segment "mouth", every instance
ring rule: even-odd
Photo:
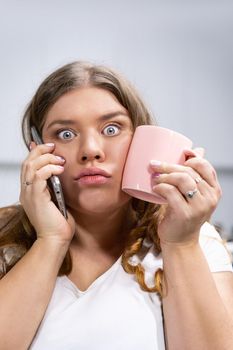
[[[108,182],[111,175],[104,170],[99,168],[86,168],[78,174],[78,176],[74,179],[80,184],[92,185],[97,184],[104,184]]]

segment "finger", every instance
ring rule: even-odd
[[[25,160],[22,164],[21,169],[21,183],[26,178],[26,174],[28,167],[30,170],[32,166],[31,161],[35,159],[41,155],[48,153],[51,153],[54,149],[55,145],[53,143],[49,143],[40,145],[34,145],[36,144],[32,142],[31,145],[32,145],[32,149]]]
[[[40,156],[33,160],[31,160],[31,166],[35,171],[38,170],[44,166],[48,164],[55,164],[62,165],[65,163],[65,159],[59,156],[54,155],[54,154],[47,153]]]
[[[154,185],[162,184],[163,183],[171,185],[176,187],[182,195],[183,194],[186,198],[188,192],[196,191],[197,189],[197,185],[195,181],[190,175],[185,172],[184,173],[180,172],[176,172],[178,173],[164,174],[153,176],[152,177],[152,181]]]
[[[38,183],[43,182],[47,180],[53,175],[59,175],[64,171],[64,167],[60,165],[49,164],[41,168],[35,172],[34,171],[30,172],[27,173],[27,179],[29,180],[24,180],[30,182],[30,184],[28,185],[24,182],[22,182],[22,185],[26,186],[26,188],[32,188]]]
[[[198,189],[203,196],[206,196],[206,198],[214,197],[215,198],[220,199],[222,193],[221,188],[218,182],[216,177],[216,179],[213,178],[217,175],[212,174],[211,171],[215,172],[212,166],[204,159],[195,157],[187,161],[183,167],[183,165],[179,165],[164,163],[154,165],[153,161],[152,169],[157,173],[164,174],[169,174],[179,172],[188,174],[193,178],[197,185]],[[196,164],[208,164],[208,170],[204,169],[199,169],[198,165],[195,170],[194,162]],[[190,188],[191,191],[195,188]],[[211,181],[211,175],[213,179]],[[208,176],[208,172],[210,173]]]
[[[207,197],[202,196],[198,190],[191,198],[182,195],[180,191],[174,186],[166,183],[162,183],[154,186],[153,191],[156,194],[164,198],[168,204],[168,208],[172,209],[169,214],[174,216],[174,220],[180,216],[187,219],[186,223],[191,221],[196,220],[204,222],[209,218],[215,209],[217,204],[216,198],[214,197],[213,192],[209,192],[209,196]]]
[[[200,188],[192,177],[191,177],[186,173],[172,173],[170,174],[164,174],[153,176],[152,179],[153,184],[155,187],[160,184],[168,184],[168,185],[176,187],[177,189],[188,203],[191,204],[191,200],[194,205],[194,207],[200,205],[200,200],[208,199],[208,198],[212,196],[212,194],[213,190],[207,185],[200,189]],[[193,200],[195,196],[195,201],[193,201]],[[197,195],[198,192],[198,197]]]
[[[195,157],[198,157],[203,158],[205,153],[205,152],[204,148],[198,147],[200,148],[190,149],[185,149],[184,151],[186,158],[187,159]]]
[[[35,177],[35,182],[40,181],[46,180],[50,178],[53,175],[60,175],[64,170],[64,166],[51,164],[48,164],[36,172]]]
[[[34,159],[38,156],[47,153],[52,153],[50,152],[54,151],[55,145],[54,143],[49,143],[37,145],[33,142],[31,144],[32,146],[27,158],[25,159]]]
[[[152,190],[156,194],[166,199],[167,204],[176,211],[178,210],[182,211],[184,207],[188,205],[187,201],[184,197],[182,193],[178,190],[178,188],[172,185],[166,183],[162,183],[154,186]]]
[[[213,167],[206,159],[202,158],[193,158],[186,161],[185,164],[187,167],[191,167],[197,173],[212,187],[216,188],[220,187],[219,182],[218,184],[217,174],[214,168]]]
[[[197,203],[197,206],[200,206],[200,200],[203,200],[203,203],[209,203],[209,207],[215,208],[221,196],[221,190],[220,192],[210,186],[203,180],[200,182],[196,183],[196,181],[186,173],[173,173],[169,174],[158,174],[152,175],[152,187],[162,183],[166,183],[170,185],[175,186],[185,198],[187,202],[193,201],[195,195],[195,200],[193,204]],[[198,190],[199,192],[201,196],[196,196]],[[198,203],[197,201],[198,198]]]
[[[160,162],[154,161],[152,160],[150,164],[153,171],[153,172],[163,174],[177,173],[180,172],[186,173],[196,181],[194,182],[200,182],[201,180],[201,178],[198,172],[197,172],[191,167],[185,165],[171,164],[163,162],[162,163]]]
[[[51,177],[53,175],[59,175],[64,171],[64,167],[57,165],[51,165],[51,164],[42,168],[34,174],[34,177],[32,181],[28,185],[23,183],[21,187],[20,196],[20,201],[23,205],[28,206],[28,204],[30,208],[33,202],[35,207],[37,203],[41,203],[43,202],[44,204],[51,201],[51,196],[50,191],[47,185],[47,179]]]

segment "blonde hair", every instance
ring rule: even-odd
[[[52,105],[64,94],[75,89],[89,86],[96,87],[106,90],[112,93],[123,107],[127,109],[133,125],[134,129],[140,125],[155,123],[152,117],[134,88],[129,82],[118,73],[108,67],[94,64],[88,62],[76,61],[60,68],[47,77],[41,84],[28,106],[23,117],[22,124],[22,130],[24,141],[28,148],[31,141],[31,135],[30,128],[33,124],[37,129],[41,133],[48,112]],[[140,263],[134,266],[130,263],[130,258],[141,251],[144,239],[149,239],[153,244],[158,254],[161,250],[157,233],[157,225],[162,216],[163,207],[132,198],[132,208],[136,216],[137,226],[131,230],[122,257],[122,265],[126,272],[135,274],[137,280],[143,290],[153,292],[157,292],[161,294],[161,270],[155,271],[155,284],[153,288],[149,288],[145,283],[144,268]],[[1,250],[0,257],[0,261],[4,267],[2,270],[2,275],[11,269],[14,265],[26,252],[31,246],[36,239],[36,233],[21,205],[16,205],[0,209],[0,216],[2,223],[0,230],[0,244]],[[61,267],[59,274],[68,274],[72,268],[72,263],[70,255],[68,251]],[[14,258],[6,259],[9,254]]]

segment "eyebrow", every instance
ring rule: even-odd
[[[126,112],[122,111],[114,111],[116,112],[108,113],[103,115],[98,118],[101,121],[106,121],[113,118],[113,117],[124,116],[128,118],[129,118],[129,116]],[[77,121],[70,119],[64,120],[66,119],[59,119],[55,120],[48,125],[47,128],[48,129],[54,125],[58,124],[61,125],[74,125],[78,122]]]

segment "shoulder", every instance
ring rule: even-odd
[[[222,240],[219,234],[213,225],[208,222],[205,222],[202,226],[200,232],[200,238],[204,237],[209,238],[218,239],[216,240],[222,241]]]
[[[201,228],[200,233],[199,242],[205,256],[208,262],[211,271],[213,272],[228,271],[232,271],[232,258],[230,253],[227,248],[225,243],[216,230],[210,223],[206,222]]]
[[[230,252],[228,251],[225,243],[222,239],[219,234],[214,227],[214,226],[207,222],[202,225],[200,232],[199,242],[204,254],[210,268],[211,272],[217,272],[232,271],[232,260]],[[151,287],[154,285],[154,275],[157,270],[164,267],[163,266],[162,254],[157,252],[153,244],[148,246],[144,254],[136,254],[132,256],[129,260],[130,264],[134,265],[141,264],[145,271],[145,281],[148,286]]]
[[[214,227],[214,226],[207,222],[202,225],[200,232],[199,242],[209,266],[212,272],[228,271],[232,271],[232,260],[230,252],[228,251],[225,243],[222,239],[219,234]],[[130,263],[133,265],[141,264],[145,270],[145,279],[148,286],[153,285],[154,281],[154,274],[159,268],[163,268],[162,254],[157,252],[153,244],[147,247],[146,253],[140,256],[136,254],[130,258]]]

